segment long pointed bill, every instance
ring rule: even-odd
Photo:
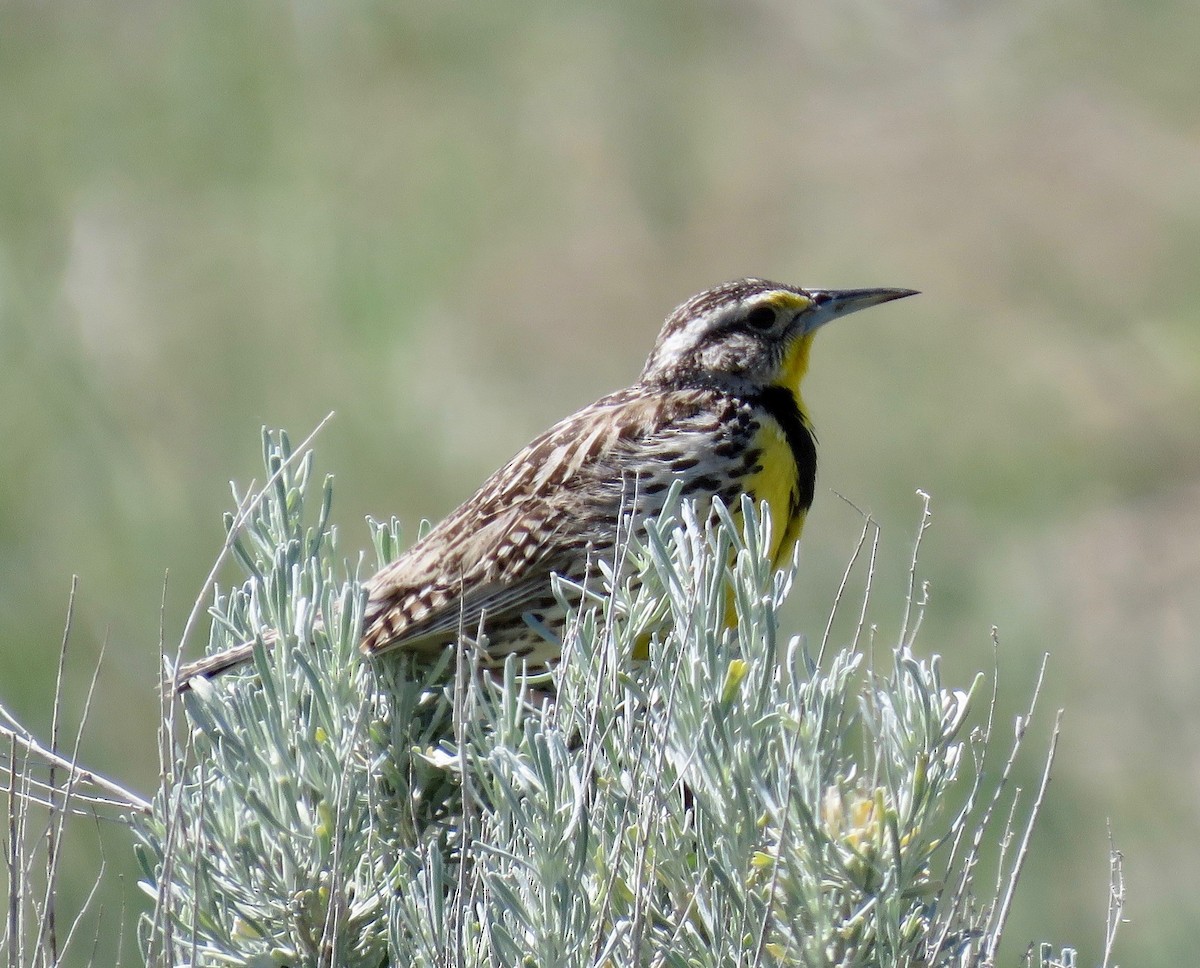
[[[812,301],[811,307],[800,314],[798,322],[802,323],[804,334],[811,333],[832,320],[886,302],[918,294],[918,290],[875,288],[852,290],[808,290],[807,294]]]

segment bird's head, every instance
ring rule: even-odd
[[[666,384],[699,381],[749,388],[779,385],[796,391],[807,368],[809,348],[816,330],[834,319],[877,304],[915,294],[911,289],[822,290],[800,288],[754,278],[732,281],[696,295],[676,308],[668,317],[642,373],[642,383]]]

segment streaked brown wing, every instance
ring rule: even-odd
[[[407,552],[368,581],[368,597],[361,648],[369,656],[396,648],[433,649],[452,641],[459,629],[472,636],[485,609],[484,631],[502,621],[519,621],[521,612],[548,602],[551,571],[580,579],[590,547],[603,554],[611,545],[622,498],[622,473],[629,465],[631,453],[654,454],[644,442],[678,434],[680,422],[699,409],[695,391],[652,392],[636,387],[610,395],[559,423],[534,441],[484,483],[480,490]],[[654,457],[646,457],[634,471],[655,473]],[[670,472],[668,461],[656,470]]]
[[[551,571],[571,571],[575,556],[587,552],[569,532],[569,521],[550,519],[545,505],[539,507],[523,501],[486,521],[473,501],[463,506],[409,551],[370,580],[361,648],[368,656],[400,647],[421,651],[436,650],[455,638],[460,629],[469,636],[474,635],[486,610],[485,628],[513,613],[519,614],[547,596]]]

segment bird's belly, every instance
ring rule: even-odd
[[[771,555],[773,562],[777,568],[790,556],[802,530],[806,508],[801,507],[799,471],[793,452],[783,431],[774,421],[765,421],[757,433],[753,446],[762,452],[758,462],[762,468],[746,479],[746,490],[758,505],[765,501],[769,507],[772,524]]]

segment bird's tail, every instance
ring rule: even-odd
[[[241,643],[225,650],[182,665],[172,675],[168,672],[167,683],[170,692],[176,696],[181,696],[190,689],[193,681],[197,679],[209,679],[249,662],[253,656],[255,647],[260,640],[265,648],[272,649],[278,640],[278,633],[268,630],[261,635],[260,639]]]

